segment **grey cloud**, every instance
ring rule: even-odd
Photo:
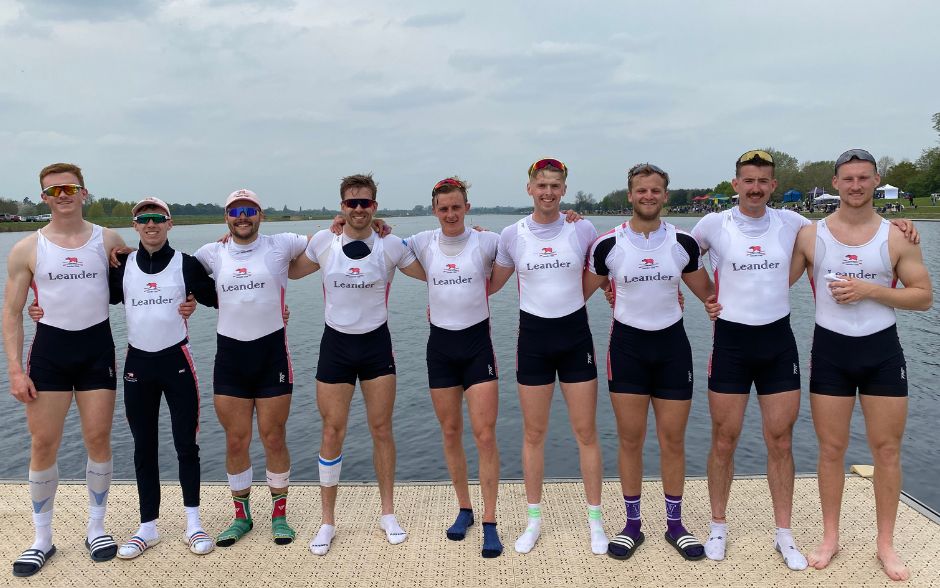
[[[465,96],[464,92],[457,90],[440,90],[427,87],[412,87],[404,89],[364,96],[357,96],[350,99],[348,104],[354,109],[372,111],[392,111],[431,106],[460,100]]]
[[[120,20],[130,18],[142,18],[155,12],[159,6],[156,0],[92,0],[79,2],[74,0],[27,0],[21,3],[29,16],[42,20],[62,21],[60,20],[99,21]]]
[[[408,18],[403,21],[403,26],[417,28],[433,27],[454,24],[463,20],[465,15],[461,12],[439,12],[435,13],[429,13],[413,16]]]

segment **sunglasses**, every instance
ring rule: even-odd
[[[643,163],[635,165],[628,170],[628,179],[631,179],[639,173],[646,175],[650,173],[655,173],[663,176],[667,176],[667,174],[664,170],[657,166],[649,163]]]
[[[340,201],[342,205],[352,209],[359,207],[363,209],[367,209],[371,207],[375,204],[375,200],[367,198],[351,198]]]
[[[740,165],[750,163],[758,160],[766,162],[773,165],[774,161],[772,155],[763,150],[750,150],[741,155],[738,159],[736,163]]]
[[[64,184],[62,185],[55,185],[47,187],[42,190],[42,193],[49,197],[58,197],[64,194],[67,196],[73,196],[83,189],[83,186],[76,184]]]
[[[155,224],[162,224],[168,221],[169,217],[163,214],[159,213],[144,213],[146,214],[141,214],[134,217],[134,222],[139,224],[144,225],[151,221]]]
[[[454,186],[460,188],[464,188],[464,184],[460,181],[454,178],[446,178],[441,180],[435,184],[432,190],[432,193],[436,191],[444,186]]]
[[[235,207],[228,209],[227,213],[229,217],[236,218],[240,217],[243,213],[247,217],[251,217],[256,216],[259,212],[258,208],[249,206],[242,206],[238,207]]]
[[[568,171],[564,163],[556,159],[550,158],[545,158],[537,161],[532,164],[529,169],[528,174],[531,177],[538,171],[548,167],[553,167],[562,171],[564,177],[567,177]]]
[[[835,171],[837,172],[840,166],[853,160],[857,160],[869,162],[877,166],[877,163],[873,155],[863,149],[850,149],[840,155],[835,164]]]

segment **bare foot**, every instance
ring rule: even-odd
[[[819,570],[826,568],[829,564],[834,556],[840,551],[840,546],[836,543],[823,541],[810,553],[807,559],[809,566]]]
[[[885,572],[892,580],[899,581],[905,581],[909,579],[910,573],[893,547],[885,547],[878,550],[877,556],[882,565]]]

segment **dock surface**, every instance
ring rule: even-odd
[[[92,563],[83,545],[88,501],[84,484],[61,483],[56,499],[54,529],[57,552],[37,575],[26,579],[11,576],[11,563],[32,541],[31,508],[25,483],[0,484],[0,521],[5,532],[0,551],[7,571],[0,573],[0,586],[109,587],[166,586],[197,587],[356,587],[587,586],[596,587],[761,586],[899,586],[885,577],[875,556],[874,498],[870,479],[847,475],[842,518],[842,550],[826,570],[789,571],[773,548],[774,525],[766,478],[736,479],[728,508],[729,539],[726,561],[685,562],[662,537],[665,526],[662,488],[658,481],[644,481],[642,509],[646,541],[628,562],[590,554],[584,496],[579,482],[546,482],[543,497],[543,533],[530,555],[515,554],[512,543],[525,526],[525,495],[522,483],[502,483],[499,489],[498,524],[505,551],[499,559],[481,559],[482,507],[478,486],[470,486],[478,519],[463,542],[447,541],[444,531],[456,514],[454,494],[449,484],[414,483],[396,485],[396,511],[409,536],[405,544],[390,546],[377,524],[379,517],[378,487],[369,483],[341,486],[337,509],[337,536],[328,555],[313,556],[307,548],[320,523],[319,488],[315,485],[291,485],[287,511],[298,540],[287,546],[274,545],[270,532],[270,501],[267,487],[254,485],[251,504],[255,529],[235,545],[201,557],[191,554],[181,539],[185,523],[179,486],[164,483],[160,524],[162,542],[135,560]],[[913,574],[907,586],[940,586],[940,524],[903,501],[899,509],[895,544]],[[793,520],[794,538],[806,553],[822,538],[816,478],[796,478]],[[108,505],[107,529],[119,544],[136,531],[139,521],[136,486],[132,483],[114,483]],[[706,481],[697,479],[686,482],[683,511],[685,525],[703,542],[707,536],[709,513]],[[233,510],[227,486],[215,484],[202,486],[202,517],[208,533],[216,534],[228,525]],[[603,491],[605,527],[610,537],[621,530],[625,514],[618,481],[605,481]]]

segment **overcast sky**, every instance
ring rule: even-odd
[[[648,160],[670,171],[673,187],[711,187],[733,174],[733,160],[748,148],[774,146],[804,161],[833,159],[846,148],[866,147],[876,155],[915,159],[923,148],[937,145],[929,117],[940,109],[940,3],[933,1],[600,1],[590,2],[298,1],[0,0],[0,197],[37,197],[37,170],[54,160],[79,163],[91,193],[130,201],[152,194],[173,202],[221,202],[232,189],[255,189],[265,205],[314,208],[337,205],[340,177],[371,170],[379,183],[379,207],[402,208],[427,203],[435,181],[454,173],[471,181],[470,201],[479,205],[525,205],[526,168],[536,159],[549,154],[569,164],[569,198],[579,189],[599,197],[625,185],[625,168]]]

